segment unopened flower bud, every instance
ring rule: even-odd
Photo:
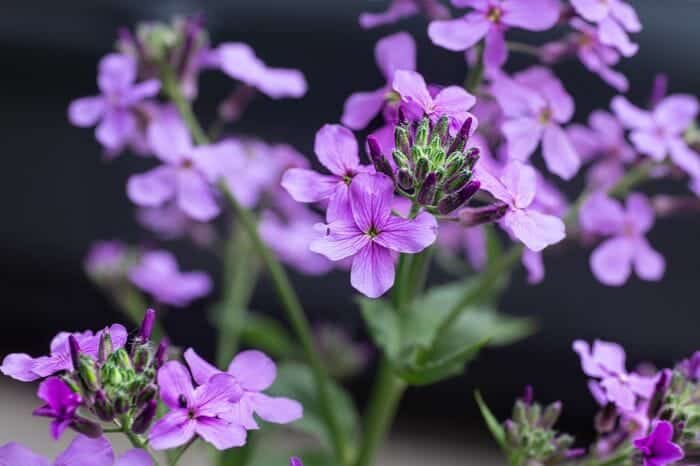
[[[546,407],[539,422],[540,426],[545,429],[551,429],[555,425],[558,420],[562,410],[562,403],[559,401],[555,401],[557,402],[552,403]]]
[[[415,178],[420,182],[427,177],[430,166],[429,160],[425,157],[421,156],[416,161]]]
[[[540,405],[536,403],[533,403],[526,408],[526,412],[527,420],[529,425],[534,426],[538,425],[542,414],[542,409]]]
[[[134,353],[133,362],[134,369],[138,373],[142,372],[145,368],[151,361],[151,350],[145,345],[141,345],[136,348]]]
[[[469,201],[480,188],[480,181],[471,181],[462,189],[456,193],[447,196],[440,200],[438,204],[438,211],[443,215],[447,215],[456,210]]]
[[[468,227],[475,226],[495,222],[504,217],[508,210],[508,206],[504,203],[497,203],[491,205],[475,208],[463,208],[458,214],[459,221],[462,225]]]
[[[438,137],[438,145],[443,146],[446,142],[449,135],[449,118],[446,116],[442,116],[437,122],[433,131],[433,138]]]
[[[133,370],[133,366],[130,358],[127,352],[122,347],[113,353],[115,355],[115,359],[120,368],[127,370]]]
[[[471,148],[467,151],[466,158],[466,164],[467,168],[472,169],[473,169],[480,158],[480,150],[477,148]]]
[[[533,386],[529,384],[524,387],[523,394],[521,398],[521,399],[527,406],[531,405],[534,401],[534,391]]]
[[[99,344],[98,357],[100,362],[104,362],[109,356],[113,350],[113,346],[110,333],[106,329],[101,335]]]
[[[402,125],[397,125],[394,131],[395,148],[404,154],[410,154],[410,137],[408,129]]]
[[[397,178],[398,184],[401,189],[406,192],[410,194],[414,188],[415,180],[407,168],[403,168],[398,171]]]
[[[594,424],[596,431],[602,434],[611,432],[615,427],[618,415],[616,407],[613,403],[607,403],[596,415],[594,419]]]
[[[563,434],[556,437],[553,442],[557,449],[557,451],[567,451],[573,444],[575,440],[571,435]]]
[[[435,173],[431,171],[426,177],[418,193],[417,197],[417,201],[419,204],[428,206],[434,203],[437,190],[437,177]]]
[[[392,150],[392,157],[397,168],[400,169],[410,169],[410,163],[407,156],[401,151],[397,150]]]
[[[74,430],[90,438],[99,438],[102,434],[102,430],[101,426],[97,423],[84,418],[77,415],[71,422],[70,427]]]
[[[455,175],[451,178],[446,180],[444,187],[444,191],[449,194],[449,193],[453,193],[458,191],[465,187],[466,184],[471,180],[472,176],[471,171],[467,170],[462,170]]]
[[[470,117],[465,120],[465,121],[458,132],[453,141],[447,153],[451,154],[458,151],[463,151],[465,147],[471,132],[471,128],[474,120]]]
[[[71,390],[76,393],[80,393],[82,392],[81,388],[74,378],[69,374],[65,374],[59,377],[66,385],[68,385]]]
[[[96,366],[92,358],[86,355],[80,355],[79,360],[78,371],[80,379],[84,386],[88,391],[93,392],[99,389],[99,380]]]
[[[368,148],[369,155],[375,169],[378,173],[382,173],[393,179],[393,171],[390,165],[382,153],[381,148],[377,140],[372,136],[367,138]]]
[[[80,363],[80,346],[77,340],[74,335],[70,335],[68,338],[69,347],[72,365],[74,370],[78,370]]]
[[[147,431],[154,419],[156,414],[158,403],[156,400],[151,400],[146,406],[138,416],[134,420],[132,424],[131,429],[134,433],[141,434],[145,433]]]
[[[520,447],[520,437],[517,426],[512,420],[509,419],[504,422],[504,429],[506,441],[510,447],[514,449]]]
[[[114,411],[116,415],[122,415],[129,411],[131,407],[131,403],[130,403],[128,394],[122,391],[115,393],[113,400],[113,405]]]
[[[105,394],[103,390],[98,390],[95,396],[94,407],[95,414],[103,421],[108,422],[112,421],[114,418],[114,412],[110,403]]]
[[[429,118],[423,118],[420,122],[416,131],[415,140],[414,145],[421,146],[426,146],[428,143],[429,134],[430,130],[429,123]]]
[[[464,165],[466,160],[464,156],[461,152],[455,152],[449,156],[445,164],[445,177],[449,178],[456,174],[457,172],[461,170]]]
[[[513,409],[512,418],[515,423],[520,424],[527,424],[526,410],[527,406],[522,400],[518,399],[515,403]]]
[[[169,344],[167,338],[163,338],[159,344],[156,351],[154,358],[154,365],[156,369],[159,369],[164,363],[167,359],[168,348]]]
[[[158,392],[158,387],[154,384],[150,384],[141,391],[136,398],[136,406],[142,406],[157,398]]]
[[[137,337],[141,342],[145,342],[149,341],[152,333],[155,322],[156,317],[156,313],[154,309],[149,308],[145,313],[144,317],[140,326]]]

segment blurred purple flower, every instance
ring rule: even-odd
[[[647,437],[635,440],[634,443],[635,448],[642,454],[643,462],[643,466],[663,466],[675,463],[684,458],[684,452],[682,448],[673,442],[673,427],[671,423],[667,421],[657,421],[654,426],[652,431]]]
[[[678,368],[685,377],[694,382],[700,381],[700,351],[696,351],[692,356],[684,360],[679,363]]]
[[[452,0],[453,5],[457,7],[470,7],[474,10],[459,19],[434,21],[429,25],[428,34],[434,44],[452,51],[465,51],[484,38],[484,61],[487,67],[495,67],[499,68],[507,61],[508,51],[505,39],[505,33],[511,26],[532,31],[544,31],[554,26],[560,17],[560,5],[558,0]]]
[[[216,240],[217,233],[213,225],[209,223],[197,222],[183,212],[176,204],[171,202],[160,207],[144,207],[137,209],[136,216],[138,222],[141,226],[157,235],[160,239],[167,240],[171,240],[181,238],[187,235],[197,245],[201,247],[207,247],[212,245]]]
[[[212,282],[208,274],[204,272],[180,272],[175,258],[170,252],[163,250],[158,250],[145,253],[137,264],[130,269],[128,275],[132,283],[142,290],[152,295],[157,301],[177,307],[184,307],[189,305],[191,301],[208,295],[212,288]]]
[[[359,23],[362,28],[368,29],[397,22],[402,19],[422,13],[431,19],[444,19],[450,17],[449,10],[437,0],[392,0],[387,10],[380,13],[371,13],[367,12],[363,13],[359,16]]]
[[[84,260],[84,268],[89,276],[99,279],[110,279],[122,277],[124,273],[128,251],[127,245],[119,240],[112,240],[110,241],[97,241],[92,244]]]
[[[582,205],[579,218],[582,229],[586,232],[612,237],[601,244],[591,255],[591,267],[594,274],[602,283],[611,286],[622,286],[628,279],[633,268],[641,279],[658,282],[662,277],[665,269],[665,259],[651,247],[645,236],[654,224],[654,211],[646,197],[640,194],[633,194],[628,197],[625,210],[621,203],[608,197],[605,193],[599,192],[591,195]]]
[[[627,57],[635,55],[638,50],[638,45],[631,42],[627,33],[635,33],[641,31],[642,27],[634,8],[621,0],[570,0],[574,8],[585,20],[597,23],[599,40],[604,44],[614,47]]]
[[[62,434],[75,420],[76,414],[83,401],[80,395],[74,392],[60,379],[56,377],[50,377],[42,382],[39,386],[37,396],[47,404],[37,409],[32,413],[36,416],[39,416],[52,418],[51,427],[51,434],[54,440],[58,440]]]
[[[262,352],[254,350],[243,351],[235,356],[228,367],[227,372],[223,372],[202,359],[192,348],[186,350],[184,356],[196,382],[203,385],[224,374],[235,381],[237,392],[235,404],[231,410],[223,416],[227,419],[250,430],[259,428],[254,416],[256,414],[265,421],[280,424],[286,424],[300,419],[303,414],[303,408],[297,401],[282,397],[273,397],[261,393],[272,385],[277,375],[275,363]]]
[[[170,410],[153,426],[149,435],[149,445],[156,450],[165,450],[184,445],[197,435],[217,449],[222,450],[243,446],[246,442],[246,430],[240,425],[225,419],[234,408],[233,404],[241,394],[234,377],[224,374],[218,374],[205,381],[196,388],[193,387],[191,374],[184,365],[176,361],[169,361],[158,372],[158,383],[162,401]]]
[[[98,74],[98,86],[102,95],[77,99],[70,104],[68,111],[69,120],[74,125],[81,127],[88,127],[97,124],[96,135],[97,140],[109,151],[115,153],[120,151],[133,137],[137,128],[137,121],[131,110],[143,100],[157,95],[160,89],[160,81],[152,79],[135,85],[137,74],[137,65],[134,59],[128,56],[119,54],[109,54],[100,60]]]
[[[472,227],[465,227],[455,222],[445,222],[440,225],[437,241],[439,245],[450,250],[452,252],[457,252],[464,251],[467,260],[469,264],[474,270],[481,271],[485,267],[487,259],[486,242],[486,237],[484,229],[480,226]]]
[[[395,253],[418,253],[433,243],[436,239],[437,225],[435,218],[427,213],[421,213],[413,221],[392,215],[392,207],[394,184],[389,178],[383,175],[360,174],[356,177],[349,190],[349,198],[350,210],[326,225],[326,235],[311,243],[311,250],[324,255],[334,262],[352,256],[351,283],[354,288],[369,297],[376,298],[380,296],[393,286],[395,277]]]

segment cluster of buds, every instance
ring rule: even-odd
[[[103,332],[100,339],[97,360],[82,351],[77,339],[73,336],[68,337],[74,372],[63,375],[62,379],[81,400],[81,407],[95,416],[99,421],[115,423],[131,433],[142,434],[147,431],[155,417],[158,404],[158,396],[159,392],[156,380],[157,371],[166,360],[167,342],[163,341],[156,347],[150,339],[155,321],[155,311],[148,309],[137,335],[132,339],[128,350],[124,348],[113,349],[112,342],[109,332]],[[85,419],[83,424],[89,423],[90,427],[89,431],[93,436],[102,433],[99,423]]]
[[[658,418],[670,422],[674,429],[674,441],[680,445],[686,453],[686,457],[693,456],[700,456],[700,386],[695,378],[681,367],[673,372],[667,379],[666,385],[667,389],[660,393],[659,397],[661,401],[658,405]]]
[[[558,464],[584,452],[577,450],[571,450],[575,438],[567,434],[561,434],[553,428],[562,412],[562,404],[558,401],[545,406],[532,401],[532,389],[528,387],[523,397],[517,400],[513,408],[512,417],[504,422],[506,445],[510,457],[514,460],[511,464],[521,464],[529,466],[537,466]]]
[[[395,170],[383,154],[377,141],[372,137],[368,138],[369,155],[376,170],[387,175],[394,180],[398,192],[432,212],[447,215],[464,205],[480,189],[480,183],[473,179],[473,169],[479,158],[479,149],[466,147],[474,120],[468,118],[454,137],[449,134],[450,121],[448,117],[444,116],[433,125],[428,117],[421,119],[415,128],[403,118],[395,128],[395,147],[392,153]]]

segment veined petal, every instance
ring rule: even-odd
[[[218,450],[225,450],[245,445],[246,441],[246,430],[239,425],[231,423],[223,419],[212,417],[203,417],[197,419],[195,430],[197,434],[201,436],[206,441],[210,443]]]
[[[167,413],[152,427],[149,436],[149,445],[155,450],[168,450],[185,444],[191,440],[194,436],[197,422],[189,417],[187,410],[179,409]]]
[[[29,355],[21,353],[14,353],[6,356],[0,366],[0,372],[7,376],[19,381],[28,382],[36,380],[41,377],[33,371],[34,361]]]
[[[426,112],[431,110],[433,105],[433,100],[428,90],[427,84],[422,76],[417,72],[406,70],[399,70],[395,72],[392,88],[398,93],[405,102],[414,103],[420,106],[422,110]]]
[[[357,140],[351,131],[340,125],[325,124],[317,133],[315,137],[314,150],[319,160],[331,173],[342,177],[355,170],[359,164],[359,160]]]
[[[357,254],[370,240],[366,234],[359,230],[357,226],[353,220],[343,219],[339,219],[332,222],[326,226],[327,232],[324,236],[315,240],[310,243],[310,250],[325,256],[330,260],[337,261]]]
[[[595,250],[591,256],[590,263],[593,273],[600,282],[609,286],[621,286],[627,281],[631,273],[634,248],[630,240],[624,237],[615,237],[604,242],[599,246]]]
[[[232,402],[238,401],[243,393],[236,379],[232,375],[225,373],[220,373],[215,375],[206,383],[195,388],[193,395],[193,402],[196,407],[196,416],[208,416],[215,417],[229,410]]]
[[[249,391],[261,391],[270,387],[276,378],[276,365],[273,360],[261,351],[253,350],[247,350],[236,355],[228,367],[227,372],[235,377],[239,382],[243,388]]]
[[[368,233],[372,230],[379,231],[391,215],[392,204],[393,200],[394,185],[389,178],[382,174],[360,174],[354,178],[350,188],[350,205],[355,222],[360,231],[364,233]]]
[[[71,124],[80,127],[89,127],[95,125],[103,115],[106,109],[105,100],[103,96],[94,96],[77,99],[71,102],[68,109],[68,117]]]
[[[354,257],[351,269],[351,285],[366,296],[372,298],[377,298],[381,296],[393,286],[395,278],[395,269],[394,258],[390,250],[374,242],[369,242],[366,246],[359,251]]]
[[[522,210],[518,209],[513,211],[508,212],[504,218],[505,225],[512,231],[514,235],[530,249],[535,252],[539,252],[549,245],[556,244],[565,238],[565,227],[563,221],[557,217],[540,213],[532,210]]]
[[[400,217],[392,216],[387,220],[379,233],[374,239],[376,243],[386,248],[403,253],[418,253],[435,242],[437,235],[437,222],[431,214],[424,212],[412,220],[406,219]]]
[[[450,20],[440,20],[431,22],[428,29],[428,34],[432,42],[436,45],[452,51],[465,51],[473,46],[486,35],[492,25],[482,12],[473,12],[464,17]]]
[[[169,361],[164,364],[158,372],[157,378],[160,391],[161,398],[166,405],[172,409],[184,408],[180,403],[180,395],[184,396],[189,405],[193,400],[194,391],[190,374],[186,367],[178,361]]]
[[[287,170],[284,174],[280,185],[298,202],[316,202],[331,197],[339,185],[342,181],[337,175],[322,175],[312,170],[300,168],[292,168]]]
[[[553,173],[568,181],[575,176],[581,165],[581,159],[572,144],[567,135],[559,125],[554,124],[550,124],[545,128],[542,143],[542,153],[548,169]]]
[[[476,102],[476,98],[461,87],[457,86],[450,86],[441,90],[436,96],[434,101],[433,114],[439,117],[444,115],[463,120],[460,116],[466,115]],[[476,128],[474,124],[474,131]]]
[[[513,203],[515,207],[520,209],[527,208],[533,201],[536,193],[537,185],[537,173],[533,167],[525,164],[517,160],[513,160],[505,167],[501,176],[501,180],[513,197]]]
[[[616,377],[607,377],[601,381],[601,385],[605,391],[608,400],[616,404],[621,410],[630,411],[634,410],[636,398],[634,394],[628,386],[624,384]]]
[[[416,69],[416,47],[415,42],[411,35],[405,32],[400,32],[385,37],[379,40],[375,47],[375,59],[377,64],[389,84],[393,81],[395,71],[400,70],[410,70],[412,71]]]

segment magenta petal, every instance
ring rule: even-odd
[[[586,341],[580,340],[575,340],[572,346],[574,350],[579,355],[583,372],[590,377],[603,377],[606,373],[599,365],[596,360],[592,355],[590,346]]]
[[[535,252],[539,252],[549,245],[556,244],[565,238],[565,227],[563,221],[557,217],[530,210],[515,210],[507,213],[504,219],[506,227],[510,229],[514,235],[530,249]]]
[[[636,240],[633,261],[636,274],[643,280],[652,281],[658,281],[662,279],[665,271],[665,260],[663,256],[652,248],[645,238],[641,237]]]
[[[169,166],[160,166],[148,172],[131,176],[128,180],[127,185],[127,194],[130,200],[139,206],[152,207],[159,207],[169,200],[175,195],[176,183],[176,169]]]
[[[337,261],[354,255],[370,242],[369,237],[358,229],[354,221],[340,219],[332,222],[327,226],[328,231],[326,235],[311,242],[310,247],[311,251],[324,255],[330,260]]]
[[[332,196],[341,181],[336,175],[323,175],[311,170],[300,168],[291,168],[284,173],[281,183],[281,186],[298,202],[317,202]]]
[[[184,357],[191,372],[192,376],[197,384],[205,384],[215,375],[221,373],[221,371],[201,358],[192,348],[188,348],[184,353]]]
[[[77,99],[71,102],[68,109],[68,117],[71,124],[81,127],[89,127],[95,125],[105,112],[105,99],[101,96],[94,96]]]
[[[700,177],[700,154],[691,149],[683,139],[679,137],[668,142],[670,157],[673,162],[690,176],[695,178]]]
[[[621,286],[627,281],[631,273],[632,264],[634,249],[632,244],[629,239],[621,237],[615,237],[604,242],[595,250],[591,256],[590,263],[593,273],[600,282],[609,286]]]
[[[20,381],[27,382],[36,380],[41,377],[33,372],[34,360],[29,355],[20,353],[14,353],[6,356],[0,366],[0,372],[7,376]]]
[[[115,466],[153,466],[152,460],[150,456],[145,450],[141,449],[133,449],[128,451],[119,457],[114,465]]]
[[[379,245],[373,242],[370,242],[356,254],[353,260],[351,271],[351,285],[356,289],[368,297],[373,298],[377,298],[381,296],[393,286],[395,278],[395,269],[394,258],[390,250]]]
[[[420,74],[413,71],[403,70],[398,70],[395,74],[392,84],[392,88],[399,94],[404,101],[420,106],[422,110],[427,112],[432,110],[433,100],[428,90],[427,84],[424,79]]]
[[[440,91],[435,97],[433,111],[438,116],[446,115],[459,119],[461,123],[469,115],[468,110],[472,108],[476,102],[476,98],[459,86],[448,86]],[[476,129],[476,122],[474,116],[474,122],[472,131]]]
[[[548,170],[566,180],[569,180],[575,176],[581,165],[581,160],[563,129],[559,125],[551,124],[545,128],[542,143],[542,151]]]
[[[96,129],[96,137],[99,142],[108,149],[113,150],[118,150],[124,147],[130,140],[136,129],[136,121],[134,117],[128,110],[118,109],[111,109],[106,111],[100,123]]]
[[[602,43],[617,48],[620,53],[626,57],[630,57],[636,54],[639,48],[639,46],[631,41],[628,35],[620,25],[610,17],[609,17],[602,20],[599,24],[599,38]]]
[[[393,79],[396,70],[416,70],[416,47],[415,42],[411,35],[405,32],[400,32],[385,37],[379,40],[375,47],[375,61],[389,84]]]
[[[350,205],[352,210],[352,214],[358,228],[364,233],[368,233],[372,228],[380,230],[391,215],[393,199],[394,186],[392,182],[387,176],[380,174],[361,174],[355,177],[350,187]]]
[[[537,188],[537,173],[533,167],[516,160],[507,163],[509,164],[504,168],[501,176],[501,180],[512,196],[514,207],[523,209],[529,207],[534,200]]]
[[[642,31],[642,26],[635,10],[632,6],[622,1],[610,2],[611,13],[623,26],[628,31],[633,33]]]
[[[10,466],[51,466],[49,460],[42,456],[36,454],[29,449],[15,442],[11,442],[4,445],[0,446],[0,464]]]
[[[184,365],[177,361],[169,361],[158,371],[157,380],[160,388],[161,398],[166,405],[172,409],[181,408],[180,399],[182,394],[189,404],[193,398],[194,390],[191,379],[190,373]]]
[[[253,407],[257,415],[265,421],[274,423],[285,424],[296,421],[303,416],[303,406],[297,401],[282,397],[271,397],[261,393],[256,393],[252,395]]]
[[[670,134],[679,134],[686,131],[698,114],[699,108],[698,100],[695,96],[682,94],[677,94],[665,98],[658,104],[654,111],[654,116],[657,122],[663,126]]]
[[[94,439],[80,435],[75,438],[64,452],[57,457],[54,466],[111,466],[114,461],[114,455],[111,444],[106,438],[102,437]]]
[[[405,253],[418,253],[435,242],[437,235],[437,222],[433,216],[427,212],[423,212],[413,220],[406,219],[394,216],[390,217],[384,224],[379,235],[374,238],[375,243],[398,252]]]
[[[235,377],[244,389],[251,391],[262,391],[269,387],[274,381],[276,377],[276,364],[266,355],[260,351],[254,350],[248,350],[240,353],[233,359],[229,366],[227,371]]]
[[[352,132],[343,126],[337,125],[325,124],[317,133],[315,137],[314,150],[320,162],[332,173],[339,176],[343,176],[355,170],[359,164],[358,148],[357,141]]]
[[[206,441],[210,443],[218,450],[225,450],[245,445],[246,441],[246,430],[240,426],[219,418],[211,417],[203,417],[197,419],[196,428],[196,433]]]
[[[101,59],[98,68],[98,85],[101,91],[105,94],[112,94],[121,92],[129,88],[136,78],[137,66],[135,61],[132,57],[122,54],[113,53],[107,55]]]
[[[254,412],[252,400],[254,393],[244,393],[240,400],[236,403],[232,404],[230,409],[227,413],[223,413],[221,416],[234,424],[239,425],[248,430],[256,430],[260,428],[254,417]]]
[[[621,410],[632,411],[634,410],[636,398],[634,394],[627,385],[623,384],[617,377],[609,377],[601,380],[601,387],[605,390],[607,398],[612,402],[616,404]]]
[[[220,209],[215,197],[214,189],[202,175],[201,173],[191,169],[180,169],[177,173],[177,204],[186,214],[197,221],[206,222],[213,219],[220,213]]]
[[[195,434],[196,422],[190,418],[187,410],[179,409],[165,414],[151,429],[149,436],[149,445],[155,450],[168,450],[185,444],[193,438]]]
[[[467,15],[465,17],[451,20],[434,21],[430,23],[428,30],[428,35],[434,44],[449,50],[457,52],[467,50],[473,46],[486,35],[492,24],[482,12],[475,12]]]
[[[243,393],[238,382],[232,375],[223,372],[213,376],[207,383],[199,386],[194,390],[193,397],[193,403],[196,407],[196,416],[215,417],[230,410],[232,402],[238,401]]]
[[[365,128],[380,112],[386,100],[387,91],[384,87],[378,90],[370,92],[358,92],[353,94],[345,101],[343,113],[341,120],[342,124],[355,130],[360,130]]]
[[[599,0],[570,0],[577,13],[587,20],[592,22],[596,22],[600,21],[609,15],[610,11],[610,5],[606,2],[602,2]]]

